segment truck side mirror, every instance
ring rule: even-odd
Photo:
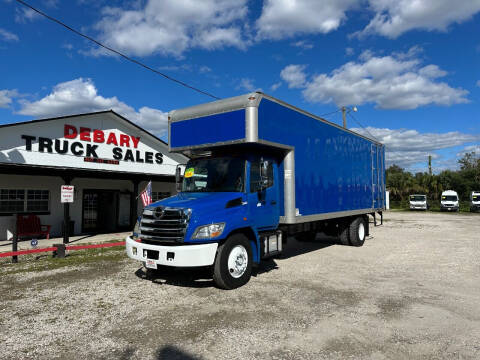
[[[175,174],[176,190],[178,193],[181,189],[181,169],[180,165],[177,165]]]

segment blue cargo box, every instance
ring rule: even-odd
[[[298,223],[379,211],[385,209],[385,167],[384,163],[385,147],[378,142],[356,133],[262,93],[257,92],[175,111],[169,113],[169,143],[170,151],[188,153],[192,151],[237,144],[259,144],[283,151],[285,155],[284,161],[279,164],[280,174],[285,183],[280,192],[280,199],[284,204],[280,223]]]

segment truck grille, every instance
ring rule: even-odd
[[[168,208],[160,206],[160,207],[145,209],[142,216],[140,227],[141,234],[140,237],[143,243],[159,245],[164,244],[181,243],[183,242],[189,218],[183,209]]]

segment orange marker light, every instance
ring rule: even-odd
[[[247,221],[247,218],[245,217],[242,219],[245,221]]]

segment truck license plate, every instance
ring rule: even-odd
[[[146,259],[146,267],[152,269],[157,269],[157,265],[155,261],[151,259]]]

